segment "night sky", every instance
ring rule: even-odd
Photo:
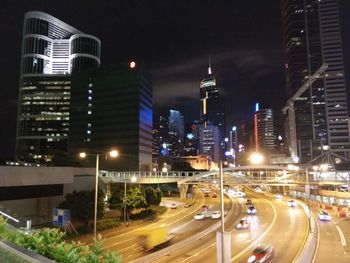
[[[189,122],[199,117],[199,81],[206,76],[209,56],[211,53],[213,74],[217,77],[220,89],[225,94],[227,111],[227,122],[229,126],[252,120],[254,102],[259,101],[274,109],[278,115],[285,101],[285,82],[281,27],[280,0],[248,0],[222,1],[166,0],[153,1],[132,0],[118,1],[57,0],[45,1],[21,0],[14,1],[2,0],[0,6],[0,57],[3,61],[0,65],[0,115],[2,123],[0,131],[0,156],[7,158],[12,157],[14,150],[21,40],[24,12],[29,11],[44,11],[84,32],[98,37],[102,43],[102,65],[108,65],[122,61],[134,59],[143,61],[152,73],[153,81],[154,107],[170,106],[181,111],[185,117],[185,121]]]

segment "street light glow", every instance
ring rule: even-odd
[[[79,155],[80,158],[86,158],[87,155],[86,152],[80,152]]]
[[[236,131],[237,127],[235,126],[233,126],[232,129],[232,131]]]
[[[264,159],[264,157],[261,153],[255,152],[256,153],[252,153],[250,156],[250,160],[251,164],[259,164],[263,163]]]
[[[119,156],[119,152],[116,150],[112,150],[109,152],[109,156],[113,158],[115,158]]]
[[[131,61],[129,66],[130,66],[131,69],[133,69],[137,66],[136,65],[135,61]]]
[[[137,181],[137,177],[136,176],[132,176],[131,178],[131,182],[136,182]]]

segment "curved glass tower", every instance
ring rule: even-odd
[[[91,35],[86,34],[50,15],[42,12],[32,11],[26,13],[24,18],[20,77],[19,86],[19,95],[16,144],[16,159],[26,161],[43,163],[52,161],[55,157],[66,153],[69,127],[70,92],[71,86],[71,76],[72,72],[100,67],[100,51],[101,43],[99,39]]]

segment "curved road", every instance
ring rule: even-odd
[[[253,202],[257,209],[257,215],[253,216],[247,216],[252,226],[247,230],[236,230],[235,226],[238,222],[239,218],[237,217],[236,221],[225,225],[225,231],[231,232],[232,240],[231,242],[232,246],[232,262],[246,262],[255,247],[260,244],[272,244],[275,248],[275,256],[272,262],[287,263],[293,262],[300,251],[305,241],[307,233],[308,225],[307,217],[301,207],[291,208],[287,206],[287,201],[277,200],[271,197],[256,193],[252,191],[247,191],[247,195]],[[175,253],[156,261],[157,262],[202,262],[216,262],[215,234],[211,234],[200,240],[195,242],[190,246]],[[244,200],[241,201],[242,212],[239,213],[241,217],[245,216],[245,207]]]

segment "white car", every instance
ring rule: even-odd
[[[288,206],[291,207],[296,207],[297,205],[296,201],[292,199],[293,200],[289,200],[288,202]]]
[[[256,187],[255,190],[257,192],[262,192],[262,191],[260,187]]]
[[[252,205],[250,206],[249,206],[247,210],[247,214],[251,215],[255,215],[256,213],[256,208]]]
[[[246,218],[242,218],[239,223],[240,224],[237,224],[236,228],[239,230],[243,229],[247,229],[249,226],[249,224]]]
[[[211,218],[213,219],[217,219],[221,218],[221,213],[218,211],[214,211],[213,213],[212,211]]]
[[[331,220],[331,216],[324,210],[321,210],[318,214],[318,216],[319,220],[324,221],[329,221]]]
[[[244,194],[246,193],[242,192],[239,191],[234,194],[238,197],[243,197],[246,195]]]
[[[199,213],[195,215],[194,218],[196,220],[202,220],[206,217],[205,216],[203,213]]]
[[[277,200],[281,200],[282,198],[283,197],[279,194],[276,194],[275,197]]]

